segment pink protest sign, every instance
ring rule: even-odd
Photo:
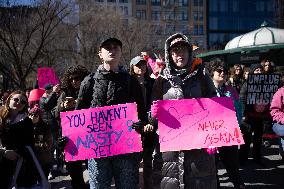
[[[179,100],[163,100],[157,102],[159,107],[158,120],[161,152],[170,151],[175,151],[206,148],[210,146],[218,147],[223,146],[239,145],[244,143],[238,124],[233,102],[232,98],[224,97],[218,97],[214,98],[187,99]]]
[[[59,81],[53,68],[38,68],[38,84],[40,88],[44,88],[46,84],[50,83],[51,84],[55,85],[59,83]]]
[[[142,151],[141,137],[136,131],[132,129],[132,123],[138,121],[137,111],[137,107],[135,103],[128,104],[93,108],[82,110],[78,110],[67,112],[62,112],[60,113],[63,136],[67,136],[69,139],[68,143],[65,148],[65,157],[66,161],[73,161],[94,158],[99,158]]]

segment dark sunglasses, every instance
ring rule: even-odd
[[[219,73],[220,74],[223,72],[225,74],[229,73],[225,70],[223,69],[216,69],[215,71]]]
[[[23,105],[25,105],[27,102],[24,100],[23,99],[21,100],[18,98],[13,98],[13,101],[17,103],[19,102]]]

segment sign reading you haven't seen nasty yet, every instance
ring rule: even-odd
[[[135,103],[130,103],[128,104],[118,105],[78,110],[60,113],[63,136],[67,136],[69,140],[65,148],[65,159],[68,161],[73,161],[94,158],[99,158],[142,151],[142,147],[140,135],[136,131],[132,129],[132,123],[138,121],[137,111],[137,107]]]
[[[271,103],[272,98],[274,94],[278,89],[280,84],[280,75],[276,74],[250,74],[248,75],[247,86],[247,93],[246,104],[251,104],[266,105]]]

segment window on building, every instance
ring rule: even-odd
[[[160,6],[161,4],[161,0],[151,0],[151,4],[154,6]]]
[[[128,0],[119,0],[120,3],[128,3]]]
[[[218,2],[217,1],[219,0],[210,0],[209,3],[209,12],[217,12],[218,10]]]
[[[235,12],[239,12],[239,1],[237,0],[232,1],[232,5],[231,3],[232,7],[232,11]]]
[[[180,28],[180,32],[186,35],[190,33],[189,32],[188,25],[181,25]]]
[[[193,15],[194,21],[197,21],[198,19],[198,12],[196,11],[194,11]]]
[[[204,29],[203,25],[199,25],[198,35],[199,34],[200,35],[204,35]]]
[[[104,0],[94,0],[97,2],[104,2]]]
[[[188,15],[187,11],[183,10],[185,11],[180,11],[176,13],[176,20],[187,21],[188,19]]]
[[[274,1],[268,1],[266,2],[267,4],[267,11],[271,12],[275,11],[274,8],[275,4],[274,6]]]
[[[263,1],[257,1],[256,4],[256,11],[263,12],[265,9],[265,2]]]
[[[146,5],[146,0],[136,0],[136,4],[139,5]]]
[[[178,0],[178,5],[181,6],[188,6],[188,0]]]
[[[175,25],[169,24],[167,24],[165,29],[165,33],[168,34],[173,34],[175,31]]]
[[[194,0],[194,6],[203,6],[203,0]]]
[[[229,1],[225,0],[220,0],[219,4],[220,2],[219,7],[220,5],[220,12],[227,12],[228,10],[228,5]]]
[[[146,19],[146,10],[136,10],[136,17],[139,19]]]
[[[126,6],[124,6],[123,11],[124,15],[128,15],[128,7]]]
[[[151,16],[152,19],[155,20],[160,20],[160,15],[161,15],[160,11],[154,10],[153,9]]]
[[[175,0],[164,0],[164,6],[173,6],[175,2]]]
[[[196,24],[194,25],[194,29],[193,33],[194,35],[198,35],[198,25]]]
[[[114,2],[115,4],[116,0],[107,0],[107,2]]]
[[[218,29],[218,18],[216,17],[213,17],[209,18],[209,28],[210,30],[214,30]]]
[[[164,14],[164,19],[167,20],[174,20],[174,12],[172,11],[165,11]]]

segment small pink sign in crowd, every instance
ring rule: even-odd
[[[65,148],[65,157],[66,161],[73,161],[94,158],[99,158],[142,151],[141,137],[136,131],[132,129],[132,123],[138,121],[137,110],[137,105],[133,102],[128,104],[118,105],[78,110],[60,113],[63,136],[67,136],[69,140]]]
[[[157,102],[159,107],[158,116],[158,122],[160,146],[162,152],[169,151],[175,151],[206,148],[211,146],[218,147],[244,144],[237,120],[234,104],[232,99],[227,97],[218,97],[214,98],[187,99],[179,100],[163,100]]]
[[[54,85],[59,84],[59,81],[53,68],[38,68],[38,82],[39,88],[44,88],[46,84],[50,84],[49,83]]]

